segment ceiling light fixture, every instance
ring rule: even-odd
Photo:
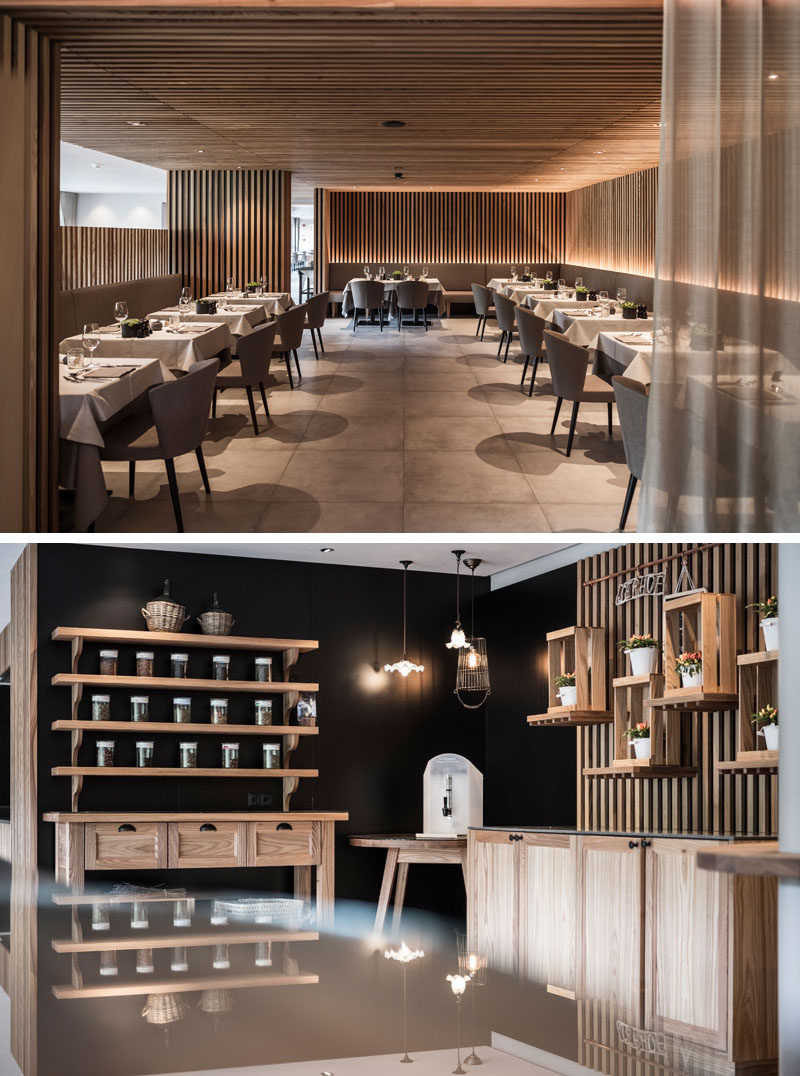
[[[100,170],[102,167],[102,163],[92,162],[91,164],[91,168],[96,170]]]
[[[203,153],[204,155],[205,151],[204,149],[199,149],[198,148],[197,153],[202,155]]]
[[[389,119],[380,121],[379,126],[386,128],[402,128],[407,126],[406,121],[394,119]]]
[[[604,152],[604,150],[600,149],[596,149],[598,150],[592,151],[597,155],[602,155]]]
[[[401,660],[392,664],[385,664],[384,671],[391,673],[396,671],[405,678],[412,672],[420,673],[424,671],[424,666],[410,661],[407,657],[407,574],[408,568],[413,562],[409,560],[399,561],[403,567],[403,655]]]
[[[780,76],[776,73],[771,73],[767,76],[769,80],[778,80]]]
[[[147,125],[142,121],[134,120],[126,121],[127,125],[134,127],[144,127]]]
[[[468,558],[464,563],[472,573],[471,592],[471,635],[466,648],[459,651],[455,693],[460,703],[467,709],[477,709],[484,704],[491,692],[486,641],[484,637],[476,637],[474,626],[474,575],[476,568],[483,562],[478,558]],[[461,697],[462,691],[481,696],[477,702],[467,702]]]
[[[320,551],[322,554],[326,554],[331,553],[335,551],[334,547],[322,547],[321,546]]]
[[[468,646],[467,640],[460,621],[460,565],[465,549],[451,551],[457,560],[456,588],[456,622],[451,634],[450,640],[445,644],[448,649],[461,649]]]
[[[395,171],[394,174],[394,178],[397,179],[403,179],[404,175],[402,171]]]

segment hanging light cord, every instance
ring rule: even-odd
[[[460,627],[460,566],[462,554],[461,552],[456,552],[457,566],[457,577],[456,600],[456,622]]]
[[[407,658],[407,579],[408,563],[404,563],[403,590],[403,659]]]

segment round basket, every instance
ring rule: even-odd
[[[229,613],[217,610],[213,610],[202,613],[197,619],[203,634],[224,636],[230,634],[234,625],[234,617]]]
[[[204,990],[201,995],[198,1004],[202,1011],[213,1014],[228,1012],[232,1010],[234,1006],[234,1000],[231,991],[227,990]]]
[[[231,920],[243,922],[269,922],[277,925],[298,924],[310,917],[310,911],[302,899],[290,898],[242,898],[221,902],[224,911]]]
[[[149,631],[179,632],[188,618],[185,607],[174,602],[157,599],[147,603],[141,611]]]
[[[179,995],[172,993],[152,994],[147,996],[146,1004],[142,1011],[142,1016],[148,1023],[162,1026],[174,1023],[184,1018],[189,1010],[188,1007]]]

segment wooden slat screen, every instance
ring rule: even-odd
[[[290,285],[291,187],[290,173],[276,170],[243,170],[179,170],[170,172],[168,185],[169,265],[171,272],[181,273],[197,295],[223,290],[226,279],[233,276],[238,286],[264,273],[271,289],[288,290]]]
[[[314,284],[316,294],[328,289],[328,269],[330,261],[330,192],[322,188],[314,188],[314,263],[315,273]]]
[[[658,168],[651,168],[568,192],[566,196],[566,256],[564,260],[568,263],[644,275],[654,275],[656,219],[658,188]]]
[[[61,227],[62,253],[61,289],[64,290],[162,275],[168,272],[168,232],[164,229],[81,227]]]
[[[577,729],[578,824],[586,829],[763,835],[777,833],[777,775],[722,775],[715,769],[715,761],[735,758],[737,714],[733,712],[683,715],[683,735],[689,739],[693,764],[698,767],[697,777],[636,780],[630,778],[582,777],[583,768],[610,765],[614,755],[612,724]],[[578,565],[577,624],[607,628],[609,693],[612,677],[628,674],[627,659],[617,648],[617,642],[635,633],[651,632],[657,639],[662,637],[662,598],[647,596],[617,607],[614,602],[619,577],[584,587],[584,582],[624,569],[633,575],[636,566],[692,546],[635,543],[584,559]],[[777,593],[777,545],[721,543],[689,557],[688,564],[696,586],[737,595],[737,652],[760,650],[758,616],[745,606]],[[665,594],[676,590],[681,561],[666,562]]]
[[[565,194],[556,192],[489,192],[455,191],[436,192],[330,191],[330,262],[373,261],[402,262],[511,262],[562,261],[564,256],[565,213]]]

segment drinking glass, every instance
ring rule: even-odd
[[[114,317],[120,327],[120,336],[122,323],[128,318],[128,306],[126,302],[119,301],[115,303],[114,313]]]
[[[513,264],[510,268],[510,279],[515,282],[517,278],[517,268]]]
[[[598,298],[601,300],[608,300],[608,293],[606,290],[602,290],[598,292]]]
[[[235,289],[235,278],[231,276],[226,279],[226,284],[225,288],[226,292],[231,296]]]
[[[422,269],[421,279],[426,280],[428,277],[429,270],[427,266],[423,266]]]
[[[622,303],[626,300],[627,294],[626,288],[621,287],[617,289],[616,295],[618,302]]]
[[[84,350],[88,355],[90,361],[94,353],[100,345],[99,327],[97,323],[88,323],[83,326],[82,342]]]
[[[557,284],[558,282],[558,287],[559,293],[563,294],[566,287],[566,280],[563,278],[559,278]]]
[[[191,300],[182,293],[179,299],[179,318],[181,323],[183,322],[185,314],[187,313]]]
[[[66,364],[68,369],[72,371],[78,371],[84,368],[84,353],[82,348],[73,347],[68,349],[66,357]]]
[[[524,267],[524,276],[526,277],[530,277],[531,273],[531,266],[526,264]]]

